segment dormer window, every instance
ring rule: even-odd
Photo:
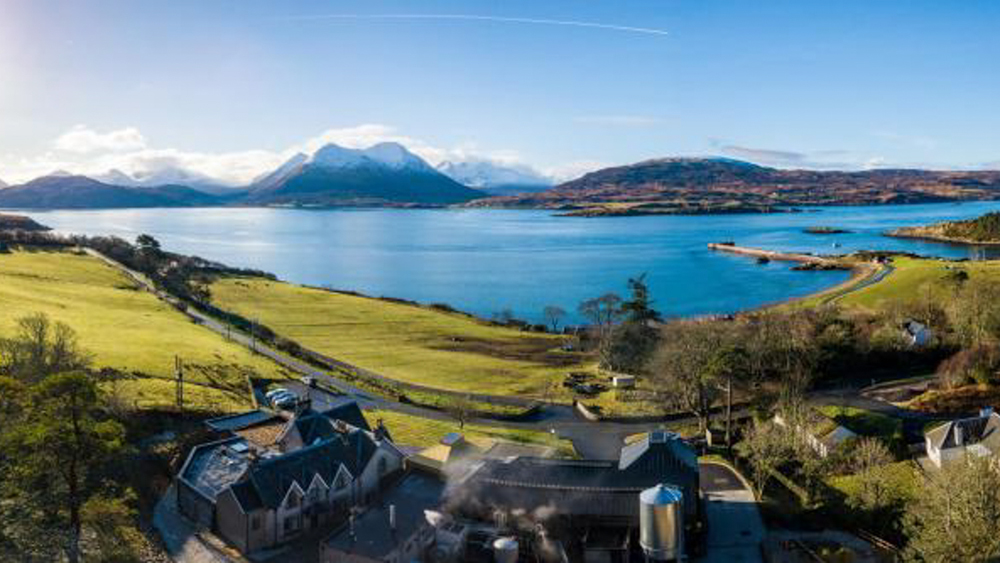
[[[295,508],[299,506],[300,500],[299,495],[296,491],[292,491],[289,495],[286,504],[286,508]]]

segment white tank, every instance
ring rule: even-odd
[[[507,537],[495,539],[493,546],[495,563],[516,563],[518,559],[518,543],[515,539]]]
[[[640,493],[640,545],[649,560],[656,561],[677,561],[683,557],[683,495],[681,490],[661,484]]]

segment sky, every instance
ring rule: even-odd
[[[185,0],[0,0],[0,179],[15,183],[59,169],[90,174],[117,167],[131,174],[175,165],[229,183],[245,182],[301,150],[312,150],[328,141],[359,148],[387,139],[401,142],[430,161],[481,159],[528,165],[562,180],[599,167],[669,156],[727,156],[780,167],[859,169],[873,167],[983,168],[1000,166],[1000,2],[844,1],[601,0],[321,1]]]

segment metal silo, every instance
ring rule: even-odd
[[[640,493],[640,544],[649,561],[671,561],[680,560],[683,555],[683,495],[681,490],[661,484]]]
[[[493,544],[494,556],[495,563],[516,563],[518,559],[518,553],[519,547],[518,543],[515,539],[507,537],[503,537],[495,540]]]

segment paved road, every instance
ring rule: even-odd
[[[705,556],[695,560],[707,563],[740,562],[762,562],[760,546],[766,534],[766,529],[761,518],[754,495],[746,483],[729,467],[723,464],[707,462],[700,465],[700,483],[705,496],[706,517],[708,525],[708,533]]]

